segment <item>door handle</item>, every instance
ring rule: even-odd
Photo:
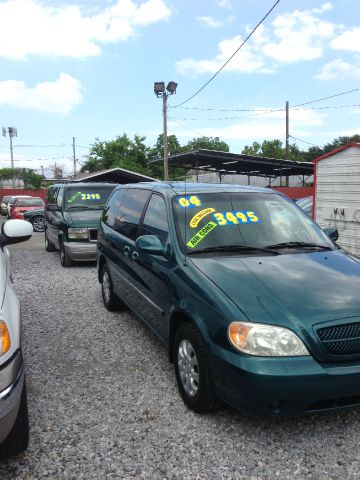
[[[125,256],[129,256],[130,252],[130,248],[129,246],[125,246],[124,248],[124,252]]]
[[[137,261],[139,257],[139,253],[136,251],[134,251],[132,255],[132,260],[136,262]]]

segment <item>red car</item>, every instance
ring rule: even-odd
[[[14,203],[10,210],[10,215],[12,219],[23,219],[24,213],[30,210],[40,209],[38,208],[44,207],[45,204],[42,198],[38,197],[25,197],[23,198],[17,198]]]

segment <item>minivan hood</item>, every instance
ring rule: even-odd
[[[289,321],[299,327],[303,326],[308,327],[317,323],[349,317],[360,316],[360,263],[339,251],[327,251],[325,252],[297,253],[274,256],[239,256],[231,255],[208,258],[204,256],[190,257],[192,262],[235,303],[250,321],[289,325]]]
[[[67,224],[71,227],[98,227],[103,210],[75,210],[71,211],[64,211],[64,218]]]

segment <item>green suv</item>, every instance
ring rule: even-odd
[[[49,251],[60,250],[61,265],[65,267],[73,266],[74,262],[96,260],[96,246],[98,227],[103,208],[109,196],[114,189],[116,185],[103,183],[72,183],[68,184],[57,184],[50,186],[48,190],[47,203],[44,213],[45,219],[45,249]]]

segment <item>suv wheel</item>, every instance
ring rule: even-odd
[[[113,286],[109,271],[106,264],[102,267],[101,274],[101,282],[103,303],[107,310],[111,311],[115,311],[120,310],[125,308],[125,305],[113,291]]]
[[[24,381],[20,404],[17,416],[14,424],[12,429],[0,447],[0,457],[3,458],[13,455],[15,455],[23,451],[27,448],[29,439],[29,428],[28,413],[27,402],[26,385]]]
[[[74,263],[72,259],[70,258],[65,249],[63,242],[61,240],[60,245],[60,257],[61,265],[64,267],[71,267]]]
[[[185,404],[192,410],[198,413],[209,413],[219,406],[219,402],[214,395],[211,375],[207,359],[205,346],[202,337],[196,328],[191,323],[184,323],[178,330],[175,337],[173,354],[175,371],[176,378],[180,394]]]
[[[49,252],[55,251],[55,246],[49,241],[46,231],[45,232],[45,249],[48,253]]]

